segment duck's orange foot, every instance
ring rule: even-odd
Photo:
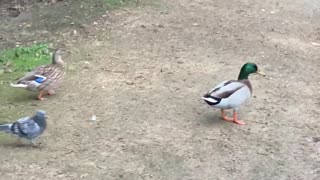
[[[38,100],[42,101],[46,99],[46,98],[43,97],[43,95],[44,91],[42,90],[41,90],[38,95],[37,98]]]
[[[227,116],[223,116],[222,119],[226,121],[233,122],[235,120],[232,118]]]
[[[227,116],[226,115],[223,108],[222,110],[221,108],[221,115],[222,119],[226,121],[233,122],[233,118],[231,118]]]
[[[46,92],[48,93],[46,94],[50,95],[54,95],[56,93],[54,91],[50,90]]]
[[[224,109],[221,109],[221,115],[222,119],[226,121],[235,123],[241,125],[245,125],[246,123],[238,119],[238,116],[236,111],[234,110],[233,114],[233,118],[226,116]]]
[[[234,111],[233,116],[233,122],[240,125],[244,125],[247,124],[242,121],[238,119],[238,115],[236,111]]]
[[[46,98],[42,97],[37,97],[37,99],[41,101],[46,100]]]
[[[245,125],[246,123],[240,120],[236,119],[232,121],[235,123],[241,125]]]

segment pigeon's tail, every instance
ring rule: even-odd
[[[11,128],[12,124],[2,124],[4,125],[0,125],[0,131],[3,131],[8,133],[11,132]]]
[[[9,84],[12,86],[10,87],[23,88],[27,88],[27,85],[25,84],[11,84],[13,83]]]

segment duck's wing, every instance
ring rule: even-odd
[[[231,80],[220,84],[215,88],[213,89],[209,92],[210,96],[211,96],[222,99],[227,98],[242,88],[246,86],[244,83],[238,81],[232,80]]]
[[[230,81],[225,81],[221,83],[215,87],[203,96],[203,99],[208,102],[209,102],[213,105],[217,104],[223,99],[225,99],[229,97],[236,92],[245,87],[246,87],[246,84],[243,83],[235,80],[228,80]]]
[[[19,78],[17,83],[19,84],[20,83],[24,81],[31,81],[37,78],[36,74],[37,75],[41,75],[43,74],[45,69],[46,69],[46,66],[40,66],[38,67],[32,71],[25,74],[23,77]]]

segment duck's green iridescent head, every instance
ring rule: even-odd
[[[239,79],[237,80],[248,79],[248,77],[250,74],[255,73],[265,76],[265,75],[262,71],[258,69],[258,66],[254,63],[247,63],[243,65],[240,71],[240,73],[238,78]]]

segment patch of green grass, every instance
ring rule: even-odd
[[[99,0],[102,1],[106,5],[110,7],[118,7],[123,5],[132,4],[139,4],[141,0]]]
[[[7,68],[14,71],[29,71],[40,65],[47,64],[51,62],[51,57],[48,45],[44,44],[36,44],[29,47],[19,47],[5,50],[1,52],[0,53],[0,68],[4,68],[3,69]]]
[[[125,3],[124,0],[100,0],[101,2],[110,7],[118,7],[124,4]]]

